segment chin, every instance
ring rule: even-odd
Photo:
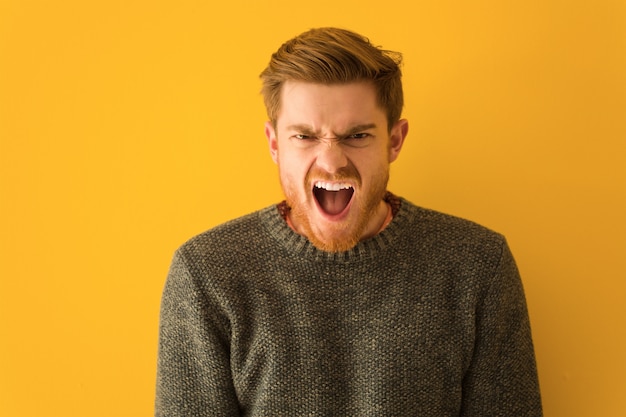
[[[336,224],[328,224],[323,228],[312,227],[312,220],[304,213],[296,209],[290,213],[295,217],[301,228],[300,233],[304,235],[315,247],[323,251],[330,252],[342,252],[350,250],[358,244],[361,239],[367,224],[367,217],[363,217],[358,221],[337,222]]]
[[[337,252],[344,252],[349,250],[353,248],[358,244],[359,240],[358,238],[350,237],[346,238],[338,239],[321,240],[314,236],[307,237],[315,247],[323,251],[336,253]]]

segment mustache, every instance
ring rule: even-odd
[[[312,185],[312,181],[339,182],[344,181],[348,182],[352,182],[358,185],[362,184],[361,183],[361,177],[356,169],[352,166],[346,166],[348,167],[343,167],[333,173],[329,173],[320,169],[313,168],[307,173],[306,180],[307,184]]]

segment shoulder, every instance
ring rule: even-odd
[[[405,199],[401,199],[403,211],[407,214],[407,221],[410,225],[418,230],[420,235],[425,236],[446,238],[453,239],[470,240],[474,239],[483,240],[494,240],[501,241],[504,237],[499,233],[473,221],[434,210],[417,206]]]
[[[501,234],[475,222],[459,217],[416,206],[403,199],[401,208],[404,215],[402,230],[397,237],[397,245],[401,257],[415,260],[411,265],[423,276],[428,277],[429,282],[448,288],[455,288],[459,290],[457,294],[461,298],[471,299],[473,293],[477,298],[495,283],[497,287],[513,285],[520,279],[505,237]]]
[[[270,237],[267,231],[267,218],[272,217],[273,212],[277,211],[276,206],[270,206],[219,225],[212,228],[189,239],[180,246],[177,251],[177,256],[189,262],[197,263],[210,258],[214,261],[226,262],[230,259],[235,258],[241,260],[252,254],[267,243]]]
[[[417,206],[405,199],[401,199],[402,207],[398,217],[400,229],[400,237],[404,244],[413,249],[419,248],[420,252],[428,252],[432,256],[462,259],[477,258],[492,258],[495,263],[507,248],[506,240],[503,235],[489,228],[472,221],[456,216]]]

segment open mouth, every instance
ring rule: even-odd
[[[354,191],[353,186],[347,183],[339,182],[331,182],[317,181],[314,185],[313,190],[313,194],[317,201],[322,211],[331,216],[335,216],[344,212],[351,202]]]

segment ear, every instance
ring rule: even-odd
[[[404,141],[408,133],[408,120],[404,119],[401,119],[393,126],[390,132],[389,143],[389,162],[391,163],[397,159],[404,143]]]
[[[278,142],[275,130],[272,123],[268,120],[265,124],[265,134],[268,140],[269,150],[274,163],[278,163]]]

